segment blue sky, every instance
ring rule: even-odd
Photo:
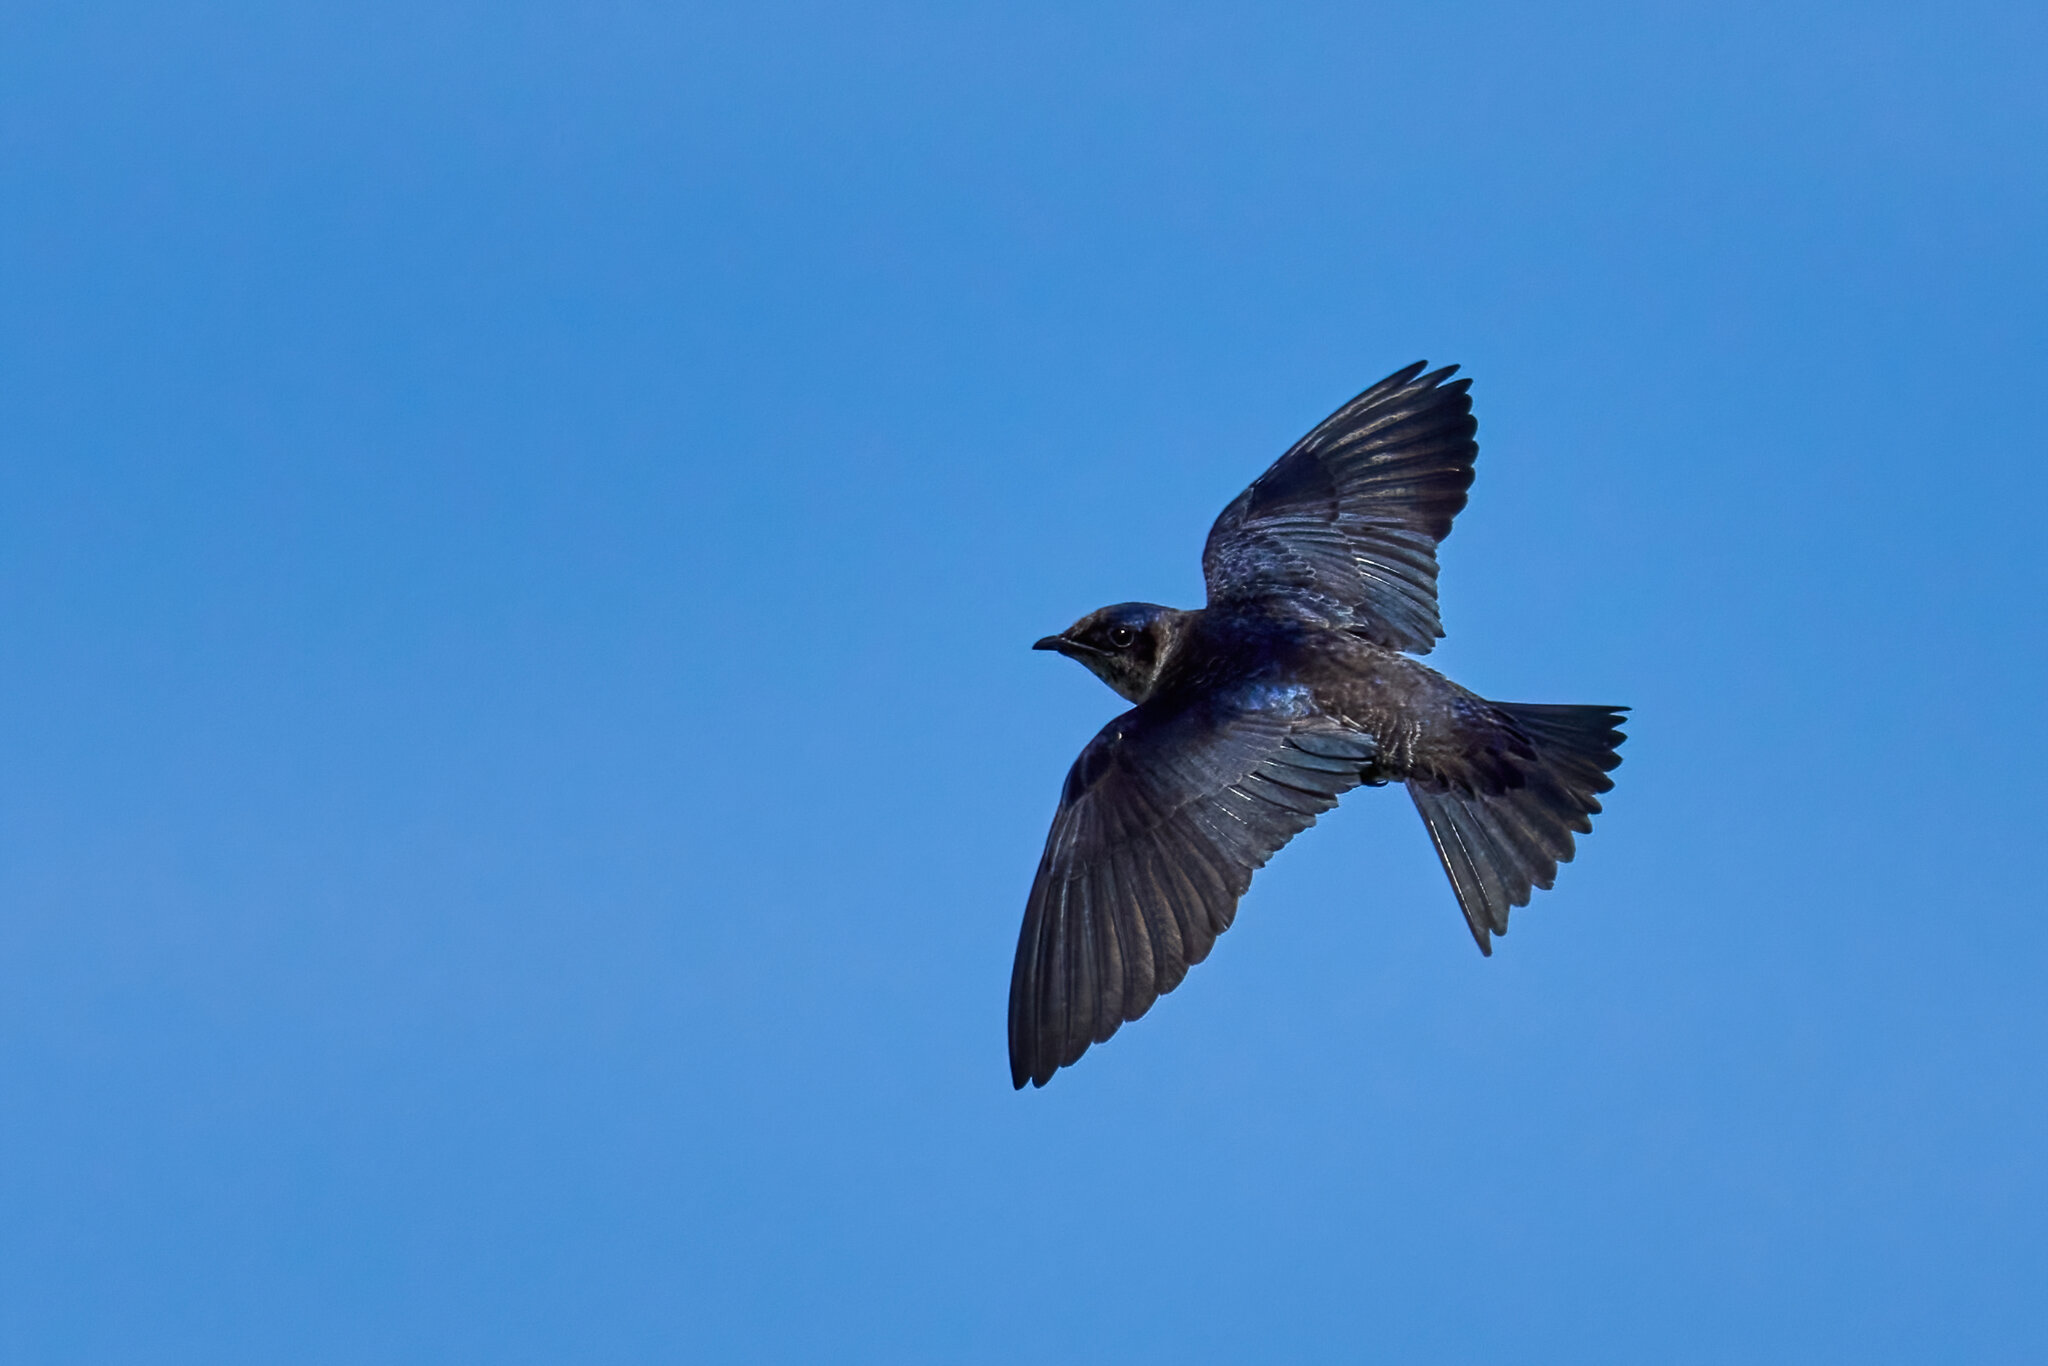
[[[2036,6],[1252,6],[28,5],[0,12],[0,1348],[18,1362],[2026,1361],[2048,1354],[2042,904],[2041,368],[2048,357],[2048,28]],[[1442,668],[1490,697],[1635,706],[1620,782],[1580,858],[1483,962],[1399,792],[1359,792],[1262,872],[1232,932],[1182,989],[1041,1093],[1012,1094],[1003,1053],[1006,980],[1023,899],[1065,767],[1118,701],[1030,641],[1111,600],[1197,604],[1207,523],[1287,443],[1364,384],[1417,357],[1467,366],[1482,427],[1479,484],[1444,551]]]

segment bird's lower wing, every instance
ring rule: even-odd
[[[1071,771],[1028,902],[1013,972],[1008,1038],[1014,1083],[1040,1085],[1175,987],[1228,927],[1256,869],[1358,782],[1376,753],[1373,739],[1315,712],[1301,687],[1247,686],[1159,711],[1143,705],[1112,721],[1084,750]]]

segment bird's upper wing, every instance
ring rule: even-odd
[[[1437,608],[1435,549],[1466,502],[1477,452],[1467,379],[1445,383],[1456,366],[1425,374],[1420,361],[1367,389],[1308,433],[1226,508],[1211,530],[1202,559],[1210,604],[1284,596],[1329,626],[1351,628],[1390,648],[1426,654],[1443,634]]]
[[[1014,967],[1009,1010],[1009,1043],[1014,1085],[1041,1084],[1174,988],[1230,924],[1255,869],[1361,779],[1375,752],[1374,740],[1316,712],[1301,685],[1245,684],[1163,707],[1146,704],[1117,717],[1090,742],[1070,771],[1027,906]]]

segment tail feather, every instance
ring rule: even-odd
[[[1479,949],[1490,956],[1492,935],[1506,933],[1510,908],[1528,905],[1533,889],[1551,889],[1559,863],[1569,862],[1575,854],[1574,833],[1590,833],[1592,816],[1602,811],[1597,795],[1613,788],[1609,772],[1621,763],[1617,750],[1625,738],[1620,728],[1626,708],[1496,703],[1491,706],[1504,729],[1525,745],[1510,745],[1520,785],[1487,792],[1456,784],[1409,781],[1410,794],[1428,829]]]

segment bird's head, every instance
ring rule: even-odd
[[[1045,637],[1035,642],[1033,649],[1057,651],[1083,664],[1126,700],[1141,704],[1151,694],[1189,613],[1148,603],[1127,603],[1106,607],[1088,615],[1058,635]]]

